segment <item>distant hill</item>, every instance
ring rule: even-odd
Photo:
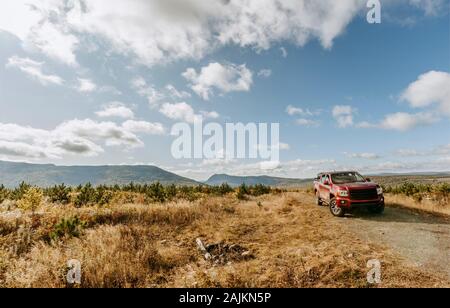
[[[192,185],[200,185],[196,181],[183,177],[154,166],[59,166],[48,164],[39,164],[17,163],[0,161],[0,183],[8,187],[14,187],[24,181],[30,184],[45,187],[63,183],[73,186],[90,182],[94,185],[109,184],[107,185],[122,184],[127,184],[131,182],[138,183],[151,183],[159,181],[163,184]]]
[[[241,184],[252,185],[261,184],[269,186],[292,186],[304,186],[312,183],[312,179],[296,179],[284,178],[265,176],[232,176],[224,174],[215,174],[204,183],[210,185],[219,185],[227,182],[232,187],[243,185]]]

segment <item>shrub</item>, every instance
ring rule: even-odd
[[[66,186],[65,184],[60,184],[62,185],[54,185],[56,186],[50,188],[46,191],[46,195],[48,196],[50,201],[53,203],[67,204],[70,203],[70,198],[71,188]]]
[[[238,187],[238,188],[236,196],[238,200],[246,200],[249,193],[249,191],[246,185],[244,184]]]
[[[258,184],[256,185],[250,189],[251,191],[251,195],[255,196],[259,196],[269,194],[271,193],[271,189],[269,186],[261,185],[263,184]]]
[[[24,210],[30,210],[34,213],[37,208],[41,205],[43,198],[43,194],[42,190],[36,187],[31,187],[33,188],[30,188],[24,193],[22,197],[18,202],[18,207]]]
[[[75,198],[74,203],[76,207],[80,207],[95,203],[96,190],[94,189],[90,183],[87,184],[78,188],[79,193],[78,194]]]
[[[102,206],[107,205],[110,203],[114,196],[114,194],[105,186],[99,186],[95,191],[95,193],[91,196],[92,200],[90,200],[94,203]]]
[[[9,190],[4,187],[4,185],[0,185],[0,204],[1,204],[6,200],[9,198],[9,194],[10,194]]]
[[[177,194],[177,189],[176,185],[173,184],[167,187],[166,188],[166,195],[167,199],[172,200],[176,198]]]
[[[12,200],[17,201],[23,198],[23,197],[31,187],[32,186],[24,182],[22,182],[19,186],[12,191],[10,195]]]
[[[167,198],[164,187],[161,183],[157,182],[152,184],[146,189],[145,195],[145,199],[147,203],[155,202],[159,202],[161,203],[165,202]]]
[[[76,216],[67,219],[63,219],[59,222],[53,226],[53,230],[49,234],[49,238],[54,241],[64,237],[78,237],[82,234],[83,230],[86,226],[86,222],[79,219],[80,218]]]

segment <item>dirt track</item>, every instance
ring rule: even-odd
[[[348,215],[344,218],[335,218],[343,227],[358,235],[362,239],[378,243],[387,246],[403,257],[409,262],[431,273],[446,275],[450,278],[450,218],[437,217],[429,214],[419,213],[407,209],[391,207],[388,206],[384,214],[378,216],[362,211],[355,212],[353,215]],[[319,210],[328,211],[325,206]]]

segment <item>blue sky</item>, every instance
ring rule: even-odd
[[[369,24],[366,20],[366,1],[309,1],[305,0],[277,1],[196,1],[159,0],[93,1],[20,0],[0,5],[0,160],[63,164],[153,164],[189,177],[202,180],[215,173],[246,174],[266,174],[291,177],[309,177],[324,169],[358,169],[365,173],[429,171],[450,171],[450,22],[448,1],[400,0],[382,1],[382,24]],[[182,121],[191,122],[198,114],[213,122],[257,122],[280,123],[281,155],[280,163],[266,169],[260,161],[240,160],[174,160],[169,152],[174,137],[169,134],[173,124]]]

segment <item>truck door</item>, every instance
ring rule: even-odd
[[[330,187],[331,189],[330,182],[331,184],[330,180],[329,175],[323,175],[322,178],[321,182],[320,191],[321,199],[324,200],[328,201],[329,200],[330,192]]]

